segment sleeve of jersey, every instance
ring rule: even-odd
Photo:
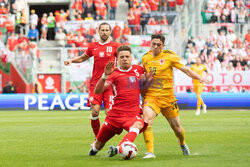
[[[190,68],[193,72],[194,70],[193,65],[192,64]]]
[[[105,82],[111,85],[113,84],[114,80],[115,72],[113,72],[107,79]]]
[[[173,56],[171,60],[172,62],[172,66],[178,69],[182,68],[184,66],[181,62],[180,64],[180,59],[177,54],[173,54]]]
[[[90,44],[85,53],[86,56],[88,57],[92,57],[93,56],[92,53],[92,45]]]
[[[144,73],[144,68],[142,66],[138,66],[138,71],[140,75]]]

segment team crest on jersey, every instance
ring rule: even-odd
[[[163,65],[165,61],[165,59],[160,59],[159,62],[160,60],[160,65]]]
[[[104,52],[99,52],[99,57],[104,57]]]
[[[89,97],[89,101],[91,102],[95,99],[93,97]]]

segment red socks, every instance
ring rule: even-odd
[[[95,137],[97,137],[100,127],[100,122],[98,117],[94,117],[92,118],[91,119],[91,126],[95,135]]]
[[[139,129],[135,128],[130,128],[129,132],[127,133],[119,144],[119,147],[123,142],[128,141],[133,142],[139,133]]]

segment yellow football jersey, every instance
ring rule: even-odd
[[[203,77],[204,71],[208,70],[207,69],[206,66],[202,64],[198,65],[197,64],[193,64],[192,66],[191,64],[191,70],[196,72],[198,75]],[[199,80],[195,79],[193,81],[194,86],[195,85],[203,85],[203,83],[200,83]]]
[[[173,87],[173,67],[180,69],[184,65],[180,63],[180,60],[177,54],[172,51],[168,50],[163,50],[160,54],[155,57],[153,56],[151,51],[147,52],[142,58],[142,63],[144,68],[148,71],[153,70],[154,74],[154,82],[148,89],[145,95],[146,96],[158,97],[162,98],[167,99],[167,102],[171,102],[176,101],[175,99]]]

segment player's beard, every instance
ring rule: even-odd
[[[102,35],[101,38],[102,41],[105,42],[109,39],[109,36],[107,35]]]

